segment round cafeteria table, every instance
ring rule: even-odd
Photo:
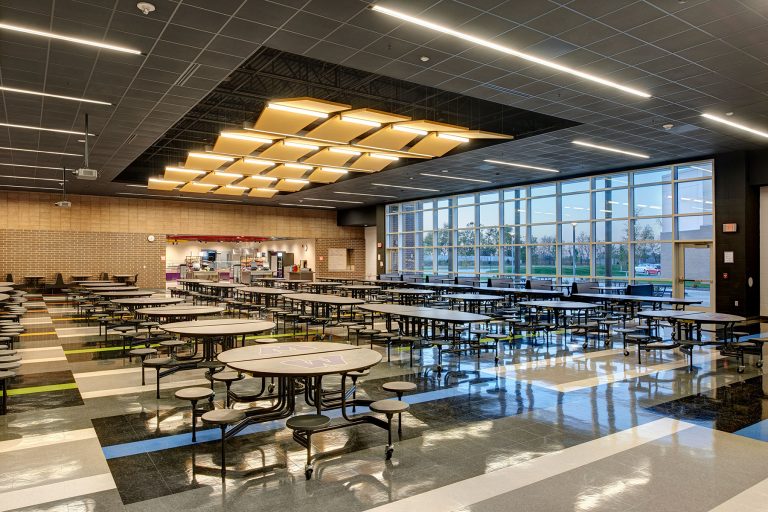
[[[414,303],[423,302],[426,297],[434,294],[434,290],[427,290],[411,288],[392,288],[385,291],[398,297],[398,303],[404,305],[413,305]]]
[[[146,307],[151,307],[171,305],[182,303],[184,299],[171,297],[135,297],[133,298],[112,299],[111,302],[125,307],[130,310]]]
[[[547,309],[552,310],[554,315],[554,325],[555,329],[559,329],[560,325],[560,316],[563,311],[586,311],[600,307],[597,304],[582,302],[555,300],[537,300],[535,301],[524,301],[519,303],[520,306]]]
[[[101,286],[97,287],[87,288],[86,289],[94,293],[108,292],[112,292],[135,291],[140,289],[134,286],[128,286],[122,285],[124,286]]]
[[[318,282],[310,282],[305,284],[304,287],[309,288],[312,292],[323,293],[327,293],[330,289],[338,287],[344,284],[343,283],[334,281],[320,281]]]
[[[104,287],[113,288],[121,288],[127,285],[123,283],[117,283],[109,281],[87,281],[79,283],[79,286],[89,289],[104,288]]]
[[[224,282],[207,282],[203,283],[199,283],[196,285],[205,292],[222,297],[227,297],[232,295],[234,289],[240,288],[245,286],[245,284]]]
[[[96,290],[93,294],[103,297],[107,299],[118,298],[141,297],[150,296],[155,294],[156,292],[149,290],[118,291],[100,291]]]
[[[322,309],[322,316],[327,317],[331,317],[331,310],[335,308],[337,313],[337,321],[341,320],[341,310],[346,306],[352,307],[358,305],[364,304],[365,301],[348,297],[343,297],[335,295],[300,293],[286,295],[285,299],[302,303],[310,303],[313,316],[318,317]]]
[[[409,286],[414,287],[430,289],[437,290],[467,290],[473,288],[469,285],[446,283],[435,283],[427,282],[425,283],[410,283]]]
[[[203,346],[203,360],[210,361],[215,360],[215,343],[218,338],[223,339],[222,346],[225,350],[233,348],[235,338],[240,336],[244,347],[246,335],[260,333],[274,329],[275,323],[268,321],[244,319],[206,319],[162,324],[158,327],[169,333],[197,340],[202,340]],[[197,344],[194,351],[197,352]]]
[[[455,301],[461,301],[463,304],[462,311],[469,311],[475,313],[479,313],[480,305],[484,302],[504,301],[504,296],[475,293],[461,293],[459,294],[450,294],[442,295],[442,297],[452,302]]]
[[[299,279],[297,280],[276,280],[276,282],[289,289],[294,291],[298,290],[301,285],[306,285],[314,282],[310,280],[303,280]]]
[[[346,285],[338,287],[340,290],[349,291],[353,298],[364,298],[374,292],[382,290],[380,286],[368,285]]]
[[[263,304],[267,307],[274,307],[277,303],[280,296],[293,293],[293,291],[285,289],[273,287],[243,287],[236,290],[236,294],[250,295],[252,299],[255,295],[257,304]]]
[[[9,299],[10,299],[10,295],[4,294],[5,293],[0,293],[0,302],[3,302]]]
[[[3,281],[5,282],[0,282],[0,286],[7,287],[11,287],[16,286],[16,283]]]
[[[181,305],[177,306],[167,306],[143,308],[137,309],[135,313],[144,317],[151,318],[169,320],[173,320],[194,319],[200,316],[219,314],[224,311],[224,308],[215,306],[200,306]]]
[[[626,290],[626,286],[618,286],[614,285],[610,286],[601,286],[591,287],[592,290],[597,290],[601,293],[614,293],[612,292],[620,293]]]
[[[0,292],[9,292],[14,290],[13,288],[5,286],[0,286]]]

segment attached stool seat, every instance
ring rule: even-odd
[[[227,426],[241,421],[246,417],[243,411],[232,409],[214,409],[203,414],[202,419],[203,423],[218,426],[221,431],[221,467],[222,477],[226,472],[225,445],[226,438],[225,436]]]
[[[154,357],[152,358],[146,358],[142,360],[142,386],[144,383],[144,371],[145,367],[155,368],[156,372],[156,398],[160,399],[160,373],[162,369],[174,363],[174,360],[169,357]],[[153,351],[157,349],[149,349]]]
[[[307,449],[307,462],[305,468],[305,476],[308,481],[311,477],[313,472],[311,449],[311,434],[326,427],[330,424],[331,420],[328,416],[315,414],[305,414],[291,417],[286,422],[286,427],[290,428],[293,432],[293,437],[296,441]]]
[[[400,415],[409,408],[408,404],[399,400],[387,399],[373,402],[369,405],[370,411],[377,413],[385,414],[387,418],[388,428],[388,444],[385,452],[386,460],[390,460],[394,449],[392,439],[392,419],[395,414]]]
[[[356,398],[356,390],[357,380],[362,377],[370,376],[370,372],[369,368],[364,370],[356,370],[348,372],[344,375],[349,377],[352,381],[352,411],[355,412],[356,410],[356,406],[355,402]]]
[[[386,391],[393,392],[396,394],[398,400],[402,400],[404,393],[415,391],[417,388],[416,384],[412,382],[402,381],[393,381],[391,382],[387,382],[382,385],[382,389]],[[398,431],[400,435],[402,431],[401,428],[401,414],[398,414]]]
[[[208,388],[202,387],[192,387],[177,390],[175,396],[177,399],[190,401],[192,413],[192,441],[196,442],[196,424],[197,418],[203,415],[208,410],[204,409],[200,409],[196,406],[198,401],[207,399],[212,407],[214,392]]]
[[[221,371],[223,372],[214,373],[211,377],[213,381],[218,382],[222,382],[225,384],[227,392],[226,395],[225,405],[228,409],[230,406],[230,388],[232,383],[243,379],[244,377],[241,373],[234,371]]]

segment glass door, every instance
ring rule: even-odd
[[[678,277],[675,289],[675,297],[682,297],[701,300],[701,304],[692,307],[692,309],[711,309],[712,289],[712,252],[710,243],[681,243],[677,245],[678,263]]]

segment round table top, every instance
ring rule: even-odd
[[[457,294],[446,294],[441,296],[448,299],[462,300],[467,301],[473,301],[502,300],[505,298],[502,296],[485,294],[477,293],[461,293]]]
[[[684,318],[695,313],[690,311],[676,310],[650,310],[648,311],[641,311],[637,313],[637,317],[650,318]]]
[[[724,323],[741,322],[746,320],[745,317],[737,315],[713,312],[691,312],[682,319],[686,320],[690,320],[705,323]]]
[[[0,292],[7,292],[14,291],[14,289],[10,287],[4,286],[0,286]]]
[[[118,283],[111,281],[87,281],[79,283],[81,287],[88,288],[114,287],[124,287],[128,286],[124,283]]]
[[[11,296],[3,293],[0,293],[0,302],[2,302],[8,300],[10,297]]]
[[[272,329],[276,326],[274,322],[258,320],[242,319],[213,319],[179,322],[164,324],[158,326],[166,332],[187,336],[199,337],[222,336],[233,336],[257,333]]]
[[[214,306],[163,306],[165,307],[142,308],[136,310],[136,313],[146,316],[165,317],[189,317],[193,318],[199,316],[215,314],[223,312],[225,308]]]
[[[381,361],[382,355],[376,351],[366,348],[337,343],[323,342],[289,342],[238,348],[222,352],[218,357],[220,361],[235,369],[260,376],[312,377],[368,369]]]
[[[16,284],[12,282],[2,281],[4,282],[0,282],[0,286],[1,286],[9,287],[16,286]]]
[[[105,297],[141,297],[150,296],[157,293],[151,290],[134,290],[132,291],[99,291],[93,292],[97,295]]]
[[[95,293],[108,292],[133,291],[139,290],[139,288],[135,286],[102,286],[96,287],[87,288]]]
[[[392,314],[412,318],[418,318],[453,323],[485,322],[491,320],[489,316],[459,311],[416,306],[408,306],[392,304],[367,304],[360,306],[360,309],[387,314]]]
[[[312,282],[307,286],[328,287],[334,287],[343,285],[345,283],[334,281],[320,281],[316,282]],[[291,282],[296,282],[295,280]]]
[[[114,281],[102,280],[76,280],[72,282],[76,283],[74,284],[84,285],[82,284],[97,285],[99,284],[104,285],[120,285],[120,283],[115,283]]]
[[[506,295],[514,294],[517,289],[513,288],[497,287],[472,287],[472,289],[478,291],[476,292],[482,293],[483,291],[487,291],[497,293],[508,294]]]
[[[374,291],[379,290],[382,288],[380,286],[370,285],[343,285],[345,286],[340,286],[340,289],[345,290],[361,290]]]
[[[298,279],[272,278],[274,279],[265,279],[263,280],[270,281],[274,281],[289,284],[301,284],[314,283],[314,280]]]
[[[275,295],[279,295],[295,293],[291,290],[271,287],[243,287],[236,290],[240,293],[262,294]]]
[[[425,288],[444,289],[468,289],[473,287],[469,285],[458,284],[443,283],[410,283],[409,286],[421,287]]]
[[[590,289],[605,290],[625,290],[627,286],[621,286],[615,285],[607,286],[599,285],[601,286],[596,286],[590,287]]]
[[[553,290],[536,289],[516,288],[508,289],[509,293],[517,294],[522,295],[544,295],[559,296],[563,294],[561,291]]]
[[[240,283],[218,282],[207,282],[205,283],[200,283],[203,287],[220,288],[235,288],[244,287],[245,285]]]
[[[702,300],[685,298],[648,296],[638,295],[616,294],[590,293],[578,293],[571,296],[575,297],[592,298],[609,301],[618,301],[651,302],[673,304],[697,304],[702,302]]]
[[[179,283],[201,283],[212,282],[212,281],[204,279],[192,278],[183,278],[181,279],[177,279],[178,284]]]
[[[133,298],[112,299],[111,302],[121,305],[127,305],[142,306],[179,304],[184,301],[182,298],[172,297],[137,297]]]
[[[256,281],[270,281],[268,282],[277,281],[284,281],[288,280],[284,278],[270,277],[259,277],[254,279]]]
[[[387,293],[391,293],[401,295],[431,295],[435,293],[433,290],[428,290],[408,288],[393,288],[387,290]]]
[[[296,300],[304,302],[310,302],[340,306],[347,305],[355,305],[364,304],[364,300],[347,297],[343,297],[336,295],[303,293],[287,294],[285,298],[289,300]]]
[[[590,309],[599,307],[596,304],[590,303],[571,301],[565,301],[555,300],[553,301],[526,301],[518,303],[524,306],[529,306],[553,309],[573,310],[580,309]]]

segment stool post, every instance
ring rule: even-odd
[[[226,438],[225,439],[226,424],[222,424],[220,427],[221,431],[221,468],[222,478],[226,475],[226,471],[225,446]]]

